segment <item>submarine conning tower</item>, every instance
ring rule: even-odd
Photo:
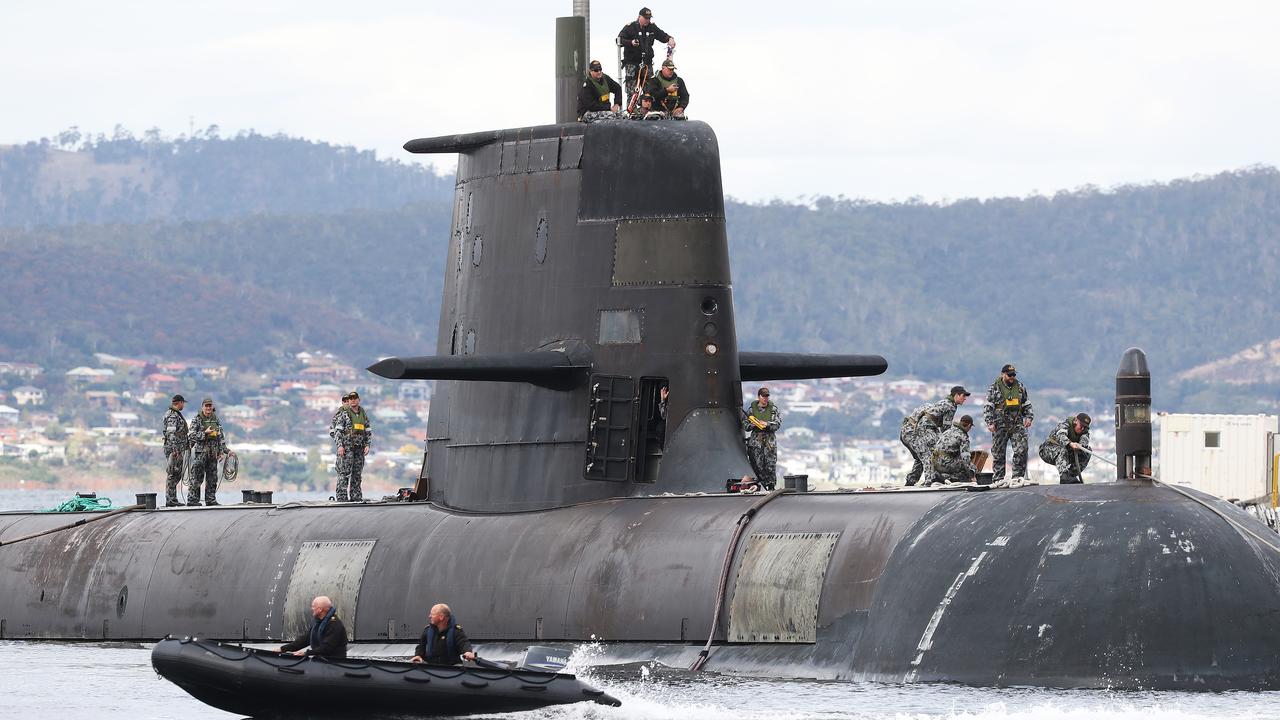
[[[878,374],[888,367],[880,356],[740,352],[737,346],[718,146],[715,134],[705,122],[644,122],[568,123],[414,140],[404,146],[411,153],[459,153],[449,253],[435,357],[389,358],[369,368],[383,377],[438,380],[428,424],[428,451],[419,487],[432,502],[461,509],[496,511],[543,508],[611,497],[723,489],[726,479],[750,474],[739,425],[742,382]],[[661,388],[670,388],[664,418],[660,408]]]

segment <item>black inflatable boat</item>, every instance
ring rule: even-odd
[[[519,711],[586,701],[615,706],[622,703],[569,674],[520,669],[441,666],[377,660],[307,658],[194,639],[166,639],[157,643],[152,652],[152,663],[156,672],[204,703],[229,712],[257,717],[323,716],[376,717],[429,717]]]

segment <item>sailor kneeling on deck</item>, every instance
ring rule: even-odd
[[[1092,417],[1082,412],[1060,422],[1053,432],[1040,446],[1038,451],[1042,460],[1055,466],[1059,474],[1061,484],[1077,484],[1083,482],[1082,473],[1090,459],[1090,450],[1089,429]]]
[[[290,652],[299,656],[315,656],[333,658],[345,658],[347,653],[347,634],[344,624],[336,615],[336,611],[329,597],[319,595],[311,602],[311,611],[313,619],[310,629],[293,641],[282,646],[281,652]]]
[[[417,646],[411,661],[442,665],[458,665],[464,660],[475,660],[476,654],[461,625],[454,622],[450,608],[445,604],[436,604],[431,609],[429,623],[422,633],[422,640]]]

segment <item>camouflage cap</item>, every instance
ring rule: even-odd
[[[967,397],[973,395],[962,386],[957,385],[952,387],[950,393],[953,396],[957,394],[961,394]]]
[[[675,71],[676,67],[672,59],[668,58],[662,62],[661,67],[664,68],[669,68]]]
[[[201,404],[204,405],[212,405],[214,400],[210,397],[206,397],[202,399]]]

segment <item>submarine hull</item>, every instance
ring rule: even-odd
[[[1242,532],[1209,507],[1228,515],[1241,527],[1264,529],[1255,519],[1221,501],[1160,486],[1119,483],[996,490],[786,494],[758,509],[734,549],[708,669],[749,675],[910,682],[1164,689],[1280,689],[1280,543]],[[355,642],[415,643],[433,602],[448,602],[476,641],[493,643],[602,641],[628,651],[630,661],[690,656],[711,636],[722,565],[738,520],[761,496],[710,495],[612,499],[544,511],[498,514],[456,512],[425,503],[342,506],[233,507],[135,512],[0,548],[0,625],[6,639],[153,640],[169,635],[258,642],[284,639],[304,628],[311,596],[331,594]],[[0,543],[68,522],[66,515],[0,514]]]

